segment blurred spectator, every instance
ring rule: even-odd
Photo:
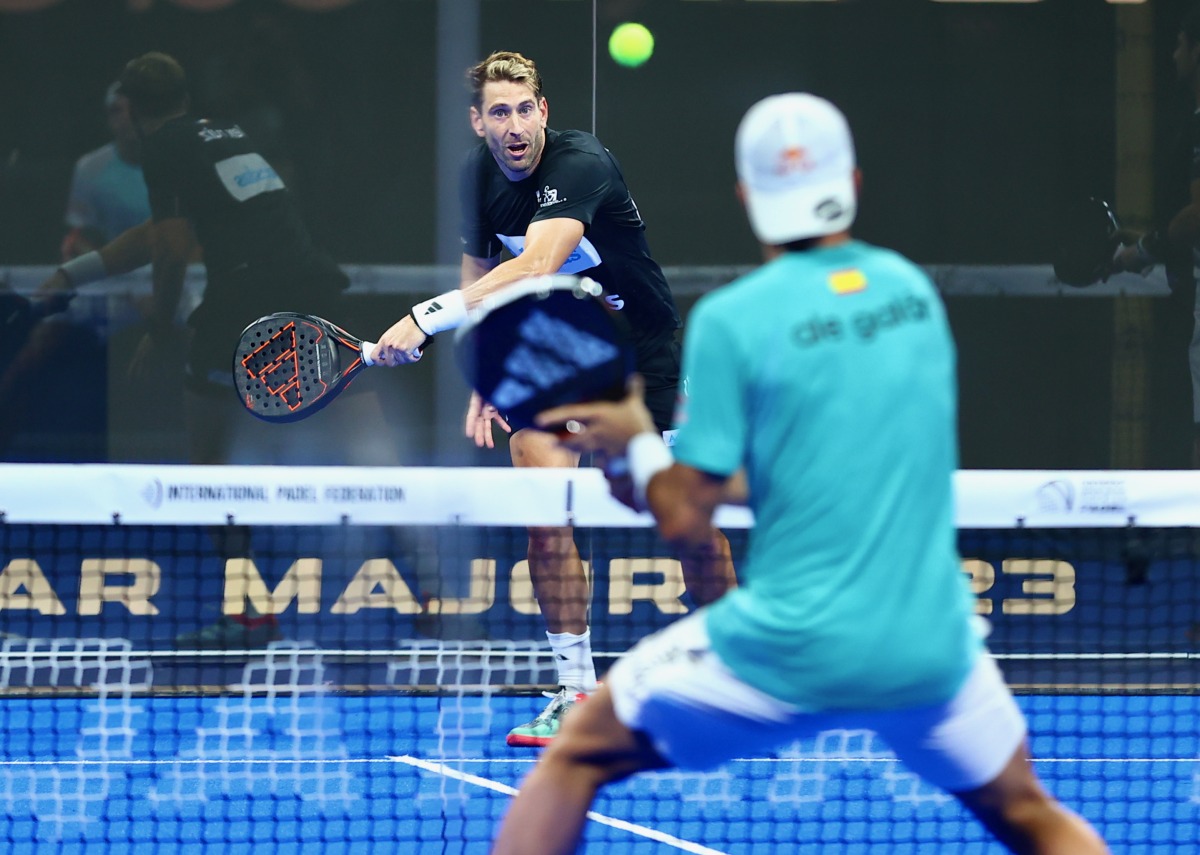
[[[75,164],[68,199],[65,221],[69,229],[61,245],[62,260],[66,261],[99,248],[121,233],[149,219],[150,205],[141,166],[140,141],[132,121],[128,99],[117,91],[119,85],[114,82],[107,90],[105,101],[108,126],[113,139],[108,143],[82,156]]]
[[[331,257],[314,242],[283,179],[259,151],[256,139],[234,122],[193,116],[187,76],[175,58],[154,51],[130,61],[121,76],[121,91],[128,96],[142,148],[153,214],[98,248],[62,264],[37,290],[39,299],[59,298],[93,282],[150,265],[152,290],[147,319],[130,357],[130,388],[142,393],[142,405],[162,403],[145,391],[170,385],[184,388],[183,407],[191,462],[199,464],[289,464],[398,462],[393,438],[375,393],[361,385],[319,416],[292,425],[268,425],[247,415],[233,387],[232,354],[242,329],[250,322],[273,311],[292,310],[345,320],[352,310],[342,294],[349,280]],[[175,639],[180,648],[238,649],[264,646],[281,635],[275,614],[260,614],[249,601],[245,610]],[[187,265],[198,244],[203,248],[205,283],[202,300],[188,315],[186,330],[177,325]],[[230,525],[209,529],[223,559],[248,557],[251,549],[249,529]]]
[[[1191,468],[1200,468],[1200,295],[1197,291],[1197,253],[1200,249],[1200,4],[1193,5],[1179,23],[1171,56],[1176,84],[1187,94],[1187,106],[1180,114],[1185,123],[1156,158],[1156,227],[1144,234],[1131,234],[1113,261],[1116,269],[1146,274],[1155,266],[1162,263],[1172,295],[1157,308],[1156,336],[1170,347],[1173,365],[1166,367],[1172,387],[1168,393],[1173,420],[1184,421],[1183,405],[1188,386],[1181,369],[1186,365],[1190,374],[1191,404]]]
[[[62,315],[45,324],[38,321],[64,308],[65,302],[40,301],[20,319],[15,311],[0,319],[6,336],[0,347],[0,458],[22,457],[21,440],[37,436],[36,452],[53,460],[101,458],[103,450],[105,346],[94,325]],[[151,218],[148,194],[140,163],[140,141],[132,122],[128,99],[118,93],[116,81],[106,90],[105,105],[111,141],[81,156],[75,163],[64,221],[69,230],[60,244],[63,262],[96,249],[124,231]],[[42,402],[65,396],[73,401],[73,418],[66,424]],[[23,308],[26,303],[14,294],[4,293],[2,305]],[[68,357],[77,366],[67,377],[58,367]],[[57,444],[48,434],[65,432],[68,438]]]

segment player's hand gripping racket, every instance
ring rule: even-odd
[[[496,407],[514,429],[533,427],[536,414],[551,407],[584,401],[621,399],[634,366],[634,355],[620,319],[601,299],[602,289],[594,280],[556,273],[515,283],[473,309],[456,334],[456,358],[467,380],[483,399]]]
[[[1121,245],[1121,227],[1115,214],[1107,202],[1096,198],[1090,198],[1070,206],[1063,222],[1053,260],[1055,277],[1065,284],[1075,287],[1086,287],[1097,283],[1114,273],[1113,261]]]
[[[310,416],[324,407],[364,368],[372,364],[371,356],[376,344],[359,339],[341,328],[319,317],[298,313],[282,312],[266,316],[251,323],[241,334],[233,359],[233,378],[239,398],[249,412],[261,419],[272,422],[291,422]]]

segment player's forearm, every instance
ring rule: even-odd
[[[100,249],[84,252],[60,265],[55,274],[42,285],[42,289],[50,292],[68,289],[76,289],[111,276],[125,273],[149,263],[152,256],[152,223],[148,221],[128,230]]]
[[[117,275],[129,272],[150,263],[152,259],[152,221],[147,221],[129,229],[98,250],[108,275]]]
[[[167,334],[173,325],[180,301],[187,269],[187,256],[168,252],[154,254],[152,279],[153,299],[150,320],[152,334]]]
[[[626,461],[633,486],[634,501],[652,512],[662,538],[680,550],[698,547],[711,542],[712,517],[727,479],[714,477],[688,466],[674,461],[672,454],[656,431],[646,430],[631,437],[625,448]]]
[[[1192,247],[1200,243],[1200,205],[1193,203],[1185,207],[1173,217],[1168,227],[1166,236],[1171,247]]]
[[[562,262],[556,259],[538,255],[531,255],[527,252],[499,264],[471,284],[465,285],[462,290],[465,303],[468,310],[478,305],[488,297],[515,282],[534,277],[551,274],[558,270]]]
[[[735,505],[747,505],[749,500],[749,491],[747,478],[744,470],[737,470],[725,483],[722,488],[720,500],[722,504]]]
[[[709,544],[712,538],[712,520],[715,504],[695,495],[680,479],[673,476],[679,467],[673,467],[654,476],[647,486],[646,495],[647,504],[657,523],[659,531],[663,539],[677,549],[695,548]]]
[[[460,289],[465,289],[486,275],[500,263],[499,257],[491,258],[478,258],[464,253],[460,268]]]
[[[558,269],[546,261],[536,261],[536,256],[527,260],[524,254],[489,268],[489,261],[465,257],[462,266],[462,283],[460,288],[436,296],[412,307],[410,314],[420,331],[429,336],[458,327],[467,320],[467,313],[481,303],[490,295],[512,283]],[[471,279],[473,274],[478,274],[477,278]]]

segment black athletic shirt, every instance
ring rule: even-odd
[[[316,311],[310,295],[340,292],[349,282],[325,253],[315,246],[282,179],[257,150],[244,131],[234,124],[183,116],[167,122],[143,141],[143,169],[155,221],[183,216],[191,222],[203,250],[208,279],[203,304],[191,321],[196,326],[200,317],[215,321],[219,315],[233,309],[238,323],[248,322],[246,314],[285,310]]]
[[[584,223],[584,237],[559,272],[587,275],[605,287],[606,301],[624,314],[635,337],[642,338],[673,332],[682,324],[663,272],[651,256],[645,236],[645,226],[614,157],[593,135],[580,131],[547,131],[542,159],[532,175],[515,183],[506,177],[483,142],[468,155],[461,181],[464,253],[477,258],[495,258],[505,247],[515,256],[523,251],[526,230],[531,222],[566,217]]]
[[[1161,152],[1155,167],[1155,225],[1164,235],[1173,217],[1191,202],[1191,184],[1200,179],[1200,109],[1190,113],[1173,134],[1165,152]],[[1172,247],[1172,257],[1165,260],[1173,284],[1180,282],[1189,284],[1193,277],[1193,250],[1188,247]]]

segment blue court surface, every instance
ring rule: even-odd
[[[505,747],[502,733],[540,708],[541,698],[497,696],[347,696],[317,693],[269,697],[9,697],[0,706],[3,739],[0,766],[3,851],[13,853],[322,852],[485,853],[493,830],[536,752]],[[914,779],[869,733],[833,731],[768,758],[745,758],[708,774],[661,773],[637,778],[608,790],[596,803],[583,850],[606,853],[992,853],[1001,851],[951,799]],[[1176,853],[1200,850],[1200,696],[1032,696],[1019,699],[1028,714],[1040,773],[1057,795],[1100,827],[1115,852]]]

